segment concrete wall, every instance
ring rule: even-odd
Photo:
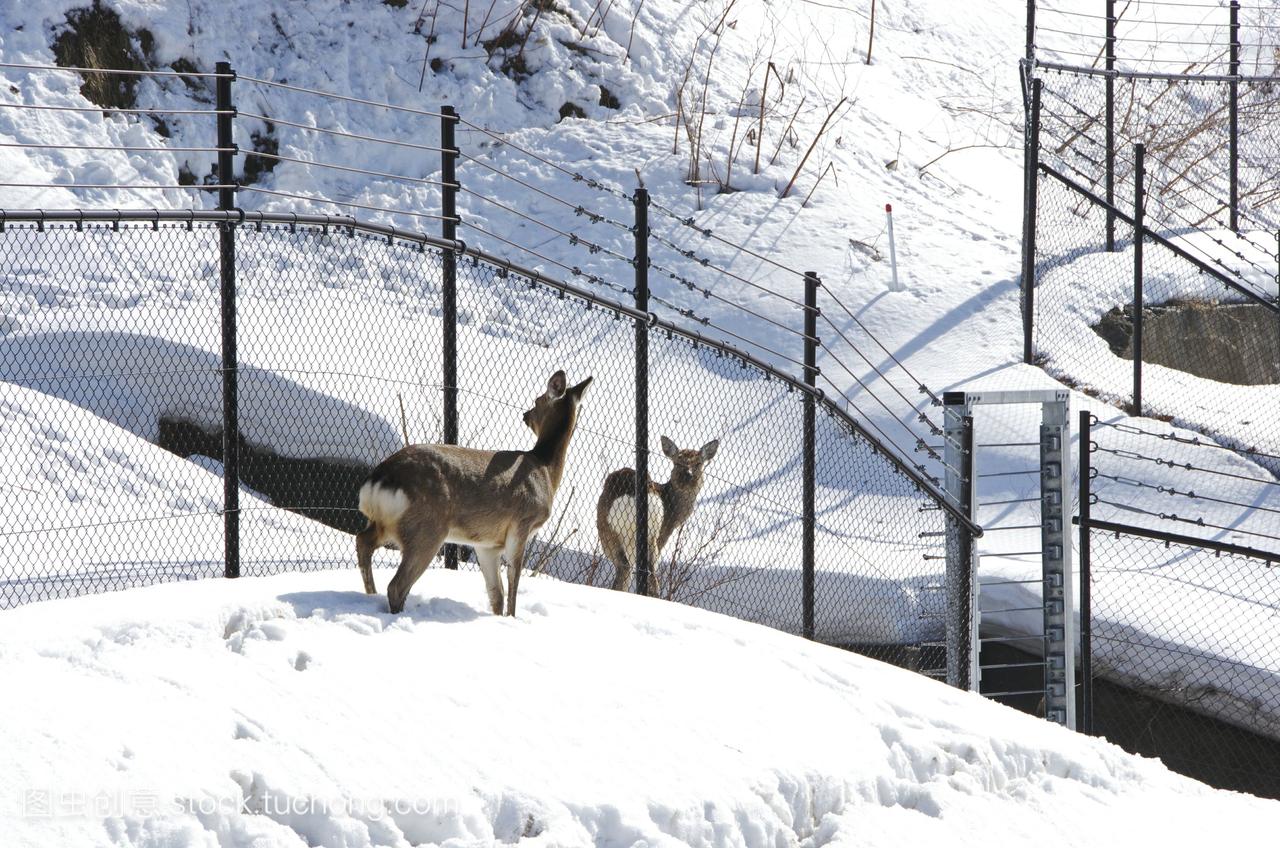
[[[1244,385],[1280,384],[1280,314],[1257,304],[1216,305],[1198,302],[1183,302],[1145,308],[1143,322],[1143,357],[1145,362],[1163,365],[1219,382]],[[1108,312],[1094,329],[1105,339],[1116,354],[1132,360],[1132,326],[1129,316],[1131,307],[1125,306]]]

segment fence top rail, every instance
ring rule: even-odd
[[[797,391],[812,396],[822,408],[868,442],[883,457],[958,523],[976,537],[983,536],[983,530],[946,497],[926,476],[893,451],[888,449],[861,423],[827,397],[823,391],[732,345],[639,310],[469,246],[463,240],[449,240],[424,233],[361,221],[353,217],[267,211],[168,209],[0,209],[0,232],[8,223],[94,223],[137,222],[157,225],[161,222],[188,224],[197,222],[206,223],[296,225],[341,229],[400,240],[454,253],[589,303],[738,360]]]
[[[1269,564],[1280,564],[1280,552],[1268,552],[1237,544],[1189,536],[1148,528],[1095,519],[1090,517],[1084,522],[1087,529],[1093,529],[1125,535],[1137,536],[1151,540],[1191,547],[1204,548],[1263,561]],[[1072,523],[1081,524],[1080,517],[1075,517]]]
[[[1122,70],[1118,69],[1109,70],[1098,68],[1071,65],[1036,59],[1033,67],[1060,73],[1107,78],[1131,79],[1152,81],[1214,83],[1262,83],[1271,84],[1280,83],[1280,76],[1270,76],[1219,74],[1193,74],[1166,72]]]
[[[1174,243],[1162,235],[1152,230],[1144,224],[1142,228],[1143,236],[1169,250],[1193,265],[1200,271],[1213,277],[1233,291],[1274,312],[1280,313],[1280,303],[1274,302],[1261,294],[1241,285],[1208,263],[1196,257],[1184,248]],[[1095,205],[1110,212],[1121,222],[1130,226],[1134,224],[1133,217],[1052,167],[1042,162],[1038,166],[1041,171],[1054,178]]]

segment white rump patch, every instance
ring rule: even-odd
[[[359,510],[373,522],[383,526],[386,531],[394,530],[397,523],[409,507],[409,500],[405,491],[384,487],[367,480],[359,491]]]
[[[618,535],[630,563],[636,565],[635,543],[636,539],[636,514],[634,497],[624,496],[616,499],[610,507],[607,519],[609,527]],[[648,544],[651,560],[656,561],[658,556],[657,543],[664,514],[661,498],[656,494],[651,492],[648,496]]]

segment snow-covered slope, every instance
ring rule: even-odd
[[[435,119],[263,86],[252,77],[425,109],[452,102],[472,124],[502,131],[540,158],[629,191],[639,172],[659,203],[791,268],[812,269],[879,339],[934,389],[1058,387],[1042,370],[1022,365],[1017,289],[1021,173],[1016,58],[1022,51],[1021,17],[997,0],[879,3],[872,64],[863,63],[869,5],[784,1],[735,5],[708,74],[714,40],[704,33],[726,4],[647,0],[626,7],[575,0],[541,20],[526,48],[527,79],[500,70],[511,50],[490,55],[473,43],[486,4],[473,3],[467,47],[459,12],[445,5],[415,28],[420,6],[326,0],[283,6],[246,0],[108,0],[130,29],[149,31],[157,66],[184,59],[207,71],[222,57],[236,68],[237,139],[244,148],[269,125],[281,155],[430,179],[438,167],[435,153],[308,132],[279,120],[430,145],[439,138]],[[205,424],[216,420],[218,398],[212,370],[160,392],[122,393],[111,377],[160,352],[183,369],[209,369],[218,346],[212,246],[191,247],[185,267],[108,235],[73,263],[55,251],[22,253],[0,288],[5,366],[40,375],[45,350],[75,343],[100,382],[77,394],[56,378],[14,395],[16,428],[39,449],[41,415],[72,421],[74,403],[115,425],[108,442],[127,443],[128,467],[143,467],[156,414],[175,406]],[[275,447],[371,461],[397,443],[401,428],[395,394],[346,395],[312,374],[276,380],[282,371],[342,369],[341,348],[289,349],[269,330],[287,325],[296,336],[354,339],[381,332],[388,341],[366,368],[409,362],[414,383],[439,372],[429,343],[437,330],[397,288],[408,266],[388,254],[378,265],[343,270],[331,290],[319,291],[302,272],[309,251],[297,246],[254,270],[268,285],[243,292],[272,306],[241,317],[247,380],[266,388],[246,397],[243,422],[252,437]],[[632,269],[494,206],[483,195],[623,255],[631,254],[631,234],[574,214],[578,204],[627,223],[627,203],[470,127],[461,128],[462,166],[463,220],[537,250],[545,261],[463,226],[467,241],[562,277],[560,262],[626,284]],[[182,170],[206,175],[213,154],[169,152],[165,146],[209,146],[214,133],[208,116],[171,116],[167,141],[149,119],[2,109],[0,133],[5,142],[154,147],[161,153],[0,148],[0,167],[12,182],[170,184]],[[784,440],[770,416],[788,403],[783,392],[749,408],[713,363],[692,357],[679,362],[658,426],[683,427],[677,438],[702,441],[735,427],[715,471],[755,458],[746,479],[776,501],[752,516],[752,526],[781,527],[798,492],[795,462],[775,449]],[[548,331],[536,296],[484,298],[471,319],[507,333],[474,349],[520,363],[483,373],[491,398],[525,397],[526,385],[564,358],[626,387],[628,378],[618,339]],[[256,184],[258,188],[417,212],[439,209],[434,187],[286,161]],[[5,61],[51,64],[50,41],[78,0],[34,0],[0,8],[0,55]],[[0,188],[0,207],[179,207],[213,200],[193,191]],[[824,327],[820,333],[853,375],[824,355],[823,374],[858,395],[855,374],[892,408],[858,397],[860,408],[911,452],[915,437],[896,422],[916,417],[844,340]],[[656,295],[792,357],[800,351],[795,336],[656,273]],[[659,235],[792,298],[801,292],[794,275],[654,213]],[[704,176],[725,178],[728,145],[740,144],[730,194],[687,186],[690,139],[671,119],[689,58],[694,71],[685,98],[706,98]],[[886,594],[898,598],[937,581],[916,540],[887,536],[874,526],[878,547],[831,532],[818,542],[855,550],[864,586],[889,556],[916,563],[908,587],[886,581]],[[653,257],[728,300],[799,328],[800,313],[738,281],[691,263],[656,242]],[[3,69],[2,102],[88,108],[73,74]],[[615,414],[594,422],[584,467],[596,473],[626,462],[629,421]],[[179,108],[211,106],[207,85],[164,79],[139,83],[139,102]],[[839,622],[860,639],[919,638],[923,623],[890,607],[884,621]],[[271,406],[283,388],[304,394],[326,413],[273,436],[267,424],[289,413]],[[105,528],[64,550],[110,549],[152,561],[153,541]],[[42,462],[69,476],[83,459],[75,452],[33,453],[15,480],[43,497]],[[729,559],[756,565],[796,540],[742,532]],[[980,423],[980,441],[1023,442],[1033,438],[1035,422],[990,415]],[[742,140],[757,112],[768,60],[779,70],[768,91],[761,174],[753,174],[754,148]],[[246,208],[353,211],[326,201],[302,201],[245,191],[238,198]],[[1194,422],[1220,428],[1230,404],[1262,405],[1273,393],[1254,389],[1227,393]],[[984,567],[996,579],[1037,577],[1039,564],[1026,557],[987,556]],[[515,415],[498,425],[477,415],[462,426],[468,439],[523,438]],[[890,291],[883,203],[893,203],[903,291]],[[827,303],[836,326],[878,366],[890,365],[854,322]],[[1033,478],[984,480],[982,500],[1028,498]],[[983,553],[1032,550],[1039,536],[1017,532],[988,535]],[[1024,526],[1039,520],[1032,508],[1003,507],[979,515],[980,522]],[[734,512],[736,479],[725,473],[702,514]],[[846,96],[787,198],[778,198],[827,115]],[[983,457],[989,472],[1026,467],[1027,457],[997,447]],[[104,526],[119,506],[100,494],[73,502]],[[350,556],[341,539],[328,536],[309,553],[328,563]],[[1122,291],[1080,297],[1080,314],[1101,314]],[[417,229],[434,226],[417,217],[359,210],[361,215]],[[409,426],[428,439],[439,425],[409,402]],[[678,405],[697,391],[715,400],[709,419]],[[192,478],[214,509],[220,481],[206,473]],[[1204,643],[1217,624],[1205,617],[1179,639]],[[358,438],[332,439],[323,424],[349,419]],[[1121,396],[1124,364],[1115,358],[1105,389]],[[30,551],[14,536],[10,549],[51,563],[62,550]],[[1203,381],[1169,378],[1168,392],[1203,391]],[[485,168],[487,164],[555,195],[548,199]],[[1118,421],[1117,410],[1077,395],[1072,401]],[[363,322],[345,317],[355,297],[377,317]],[[46,269],[93,267],[70,284]],[[25,528],[30,514],[20,500],[4,516]],[[1265,598],[1243,596],[1251,615],[1269,614]],[[914,384],[890,370],[899,388],[923,406]],[[1022,597],[995,595],[997,607],[1028,607]],[[855,502],[850,492],[823,485],[819,495]],[[578,105],[587,117],[558,120],[565,103]],[[519,4],[504,0],[492,6],[496,22]],[[1034,633],[1039,622],[987,622]],[[170,497],[163,488],[142,490],[142,502]],[[73,422],[86,434],[103,425],[88,417]],[[602,85],[619,100],[617,109],[602,105]],[[1207,513],[1223,526],[1238,526],[1220,511]],[[1163,621],[1147,621],[1147,633],[1162,636]],[[589,547],[589,516],[576,543]],[[1198,576],[1197,593],[1214,585],[1211,576]],[[537,356],[511,356],[518,341]],[[1236,468],[1263,481],[1265,470]]]
[[[689,607],[545,580],[522,584],[522,614],[513,620],[487,614],[479,575],[429,571],[399,617],[359,591],[355,569],[334,572],[170,585],[34,605],[0,615],[0,722],[23,731],[8,738],[0,786],[0,843],[9,846],[86,846],[267,848],[271,846],[558,845],[850,846],[1155,844],[1181,846],[1264,843],[1280,814],[1280,803],[1215,791],[1109,745],[868,659]]]

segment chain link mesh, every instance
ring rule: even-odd
[[[1275,626],[1276,609],[1280,607],[1280,571],[1266,561],[1223,553],[1212,546],[1192,547],[1128,534],[1091,533],[1093,626],[1094,731],[1131,751],[1160,758],[1170,768],[1199,778],[1217,787],[1280,798],[1280,633]],[[1206,632],[1204,614],[1213,609],[1211,632]]]
[[[1280,593],[1280,456],[1221,446],[1196,435],[1153,421],[1095,422],[1088,433],[1090,522],[1107,522],[1087,535],[1091,561],[1094,730],[1126,748],[1162,758],[1169,766],[1219,786],[1280,798],[1280,633],[1275,626]]]
[[[224,567],[222,326],[217,225],[8,226],[0,234],[7,315],[0,351],[7,475],[0,559],[2,606],[162,581],[221,575]],[[352,592],[360,589],[351,534],[365,525],[355,501],[367,470],[405,443],[439,442],[443,435],[441,254],[431,248],[342,227],[267,224],[235,228],[240,569],[243,576],[350,566]],[[663,435],[685,450],[719,440],[719,452],[706,466],[695,510],[658,556],[656,594],[795,633],[803,629],[801,541],[804,520],[801,481],[804,392],[732,353],[655,327],[649,331],[649,467],[653,481],[666,482],[672,467],[660,448]],[[457,259],[459,442],[481,448],[524,448],[531,439],[521,417],[556,369],[565,369],[572,383],[593,376],[552,516],[530,545],[525,572],[604,587],[615,575],[596,535],[596,503],[608,472],[635,464],[635,323],[630,317],[481,261]],[[943,676],[946,514],[870,440],[820,404],[816,432],[816,637]],[[374,565],[398,566],[398,553],[382,549]],[[460,567],[475,568],[465,548]]]
[[[162,416],[208,422],[221,418],[216,234],[205,228],[111,226],[10,226],[0,236],[0,267],[3,275],[0,341],[1,406],[0,448],[5,456],[3,522],[0,532],[0,608],[45,598],[223,574],[222,495],[218,464],[206,455],[190,463],[174,463],[163,448]]]
[[[1238,232],[1230,230],[1228,83],[1119,76],[1114,81],[1114,208],[1127,217],[1135,211],[1135,142],[1146,144],[1144,224],[1150,234],[1142,242],[1142,414],[1173,420],[1230,444],[1280,452],[1280,426],[1272,416],[1238,414],[1280,401],[1280,222],[1276,191],[1280,170],[1274,115],[1280,114],[1280,90],[1275,82],[1252,80],[1240,82]],[[1135,226],[1106,210],[1106,78],[1041,69],[1040,163],[1054,172],[1039,171],[1036,202],[1033,345],[1037,361],[1062,382],[1135,412]]]
[[[1156,230],[1172,232],[1188,228],[1226,228],[1230,190],[1230,84],[1224,81],[1187,78],[1149,78],[1117,75],[1111,82],[1113,102],[1113,204],[1128,211],[1133,206],[1136,143],[1144,144],[1146,154],[1148,223]],[[1104,75],[1037,69],[1042,85],[1040,160],[1070,172],[1097,195],[1106,196],[1106,146],[1107,80]],[[1245,235],[1237,237],[1243,244],[1254,230],[1274,236],[1280,224],[1280,134],[1275,118],[1280,109],[1280,80],[1245,79],[1237,84],[1238,210]],[[1259,246],[1275,260],[1275,243],[1258,235]]]

